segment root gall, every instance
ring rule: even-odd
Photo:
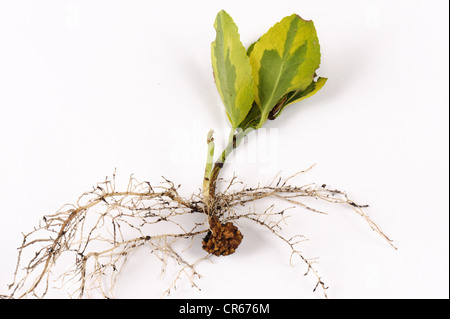
[[[217,217],[212,217],[209,222],[210,224],[210,230],[205,237],[202,242],[203,246],[202,248],[209,253],[218,256],[224,256],[229,255],[234,253],[241,242],[243,238],[243,236],[236,226],[232,222],[228,222],[224,224],[219,221]]]

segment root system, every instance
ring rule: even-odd
[[[63,287],[67,287],[70,297],[87,298],[94,291],[106,298],[114,298],[114,286],[130,255],[140,247],[147,247],[161,262],[163,272],[169,260],[175,261],[179,269],[178,274],[163,294],[169,294],[181,278],[188,279],[195,288],[200,275],[197,271],[198,263],[216,256],[224,256],[234,253],[243,239],[243,233],[233,223],[238,220],[246,220],[254,223],[272,234],[290,248],[292,258],[297,255],[306,265],[306,274],[312,274],[317,280],[315,288],[320,288],[326,298],[327,287],[315,267],[316,260],[305,257],[299,247],[304,239],[300,234],[289,238],[284,235],[282,226],[288,216],[285,210],[275,211],[274,207],[261,212],[251,209],[256,201],[269,198],[286,201],[295,206],[322,214],[326,213],[304,204],[304,199],[313,198],[333,204],[344,204],[367,221],[370,227],[393,246],[391,241],[367,215],[361,206],[352,201],[344,192],[313,184],[293,186],[288,183],[293,176],[283,180],[279,178],[264,187],[247,188],[233,178],[224,191],[218,192],[206,209],[200,193],[184,199],[173,182],[166,180],[158,188],[147,182],[140,182],[132,177],[125,191],[116,190],[115,174],[112,179],[107,179],[80,197],[76,204],[65,206],[54,214],[44,216],[37,227],[23,235],[13,281],[9,286],[10,294],[2,298],[46,297],[51,282],[59,281]],[[193,262],[189,261],[189,249],[196,238],[201,239],[205,255]],[[59,273],[55,269],[58,261],[63,255],[74,261],[72,267]],[[105,281],[105,274],[111,280]]]

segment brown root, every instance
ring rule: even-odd
[[[303,198],[315,198],[329,203],[346,205],[366,220],[369,226],[392,245],[391,241],[365,213],[362,206],[355,203],[344,192],[312,184],[299,187],[287,184],[291,177],[263,187],[232,189],[239,185],[234,177],[224,191],[217,194],[207,212],[200,193],[187,199],[180,196],[174,184],[166,179],[162,186],[154,187],[149,182],[139,182],[132,177],[125,191],[117,192],[114,178],[98,184],[93,190],[82,195],[76,204],[64,207],[53,215],[44,216],[38,226],[24,236],[19,253],[13,281],[9,287],[11,293],[0,298],[45,297],[50,287],[49,283],[60,280],[61,286],[68,287],[69,297],[90,298],[95,291],[105,298],[113,298],[115,284],[130,255],[140,247],[148,248],[161,262],[163,271],[170,260],[175,261],[179,268],[178,274],[163,294],[169,294],[176,286],[179,279],[186,278],[195,287],[200,274],[196,270],[198,263],[214,256],[224,256],[234,253],[244,238],[232,221],[248,220],[273,234],[288,246],[291,252],[291,260],[296,255],[306,264],[306,274],[312,273],[318,280],[315,288],[320,287],[325,297],[327,288],[315,267],[316,259],[304,257],[298,246],[306,239],[299,234],[289,238],[284,236],[282,226],[288,217],[285,210],[275,211],[273,206],[263,212],[248,210],[244,213],[242,209],[259,200],[266,198],[279,199],[317,213],[325,213],[303,203]],[[202,238],[203,249],[209,254],[201,257],[187,253],[196,238]],[[69,255],[73,262],[71,269],[56,272],[57,261],[63,256]],[[110,278],[109,285],[104,279],[106,274]]]

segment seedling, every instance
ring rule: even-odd
[[[291,259],[298,256],[306,267],[306,274],[313,274],[318,281],[314,289],[320,287],[325,297],[327,287],[315,267],[315,260],[306,258],[298,248],[304,239],[300,234],[286,239],[281,227],[288,217],[285,210],[276,211],[273,205],[263,211],[251,210],[255,203],[263,199],[281,200],[316,213],[325,213],[306,204],[303,199],[312,198],[331,203],[346,205],[365,219],[369,226],[395,248],[387,237],[363,210],[364,206],[356,204],[345,192],[313,184],[298,186],[288,184],[293,176],[284,179],[276,177],[268,186],[236,188],[240,185],[235,176],[221,192],[218,186],[220,172],[229,155],[241,144],[249,133],[262,127],[268,120],[276,120],[286,107],[316,94],[328,80],[316,74],[321,60],[319,42],[313,22],[304,20],[295,14],[285,17],[246,49],[241,43],[237,26],[225,11],[219,11],[215,21],[216,37],[210,49],[215,82],[231,126],[228,144],[217,156],[212,130],[207,135],[207,152],[202,191],[187,198],[180,196],[178,186],[166,178],[158,187],[149,182],[140,182],[131,176],[126,190],[117,190],[115,174],[80,197],[76,204],[64,207],[52,215],[44,216],[38,226],[24,236],[18,258],[10,295],[3,297],[20,298],[31,296],[42,298],[47,294],[51,280],[55,278],[68,285],[70,296],[90,297],[95,291],[108,298],[113,297],[115,283],[131,253],[144,246],[161,260],[163,271],[171,259],[179,266],[179,273],[164,293],[169,294],[176,286],[179,279],[186,276],[196,288],[198,279],[197,264],[204,260],[236,253],[246,234],[235,225],[238,220],[252,222],[271,233],[291,248]],[[183,243],[201,245],[206,254],[191,262]],[[57,276],[55,268],[59,259],[63,255],[74,259],[73,267]],[[167,227],[173,227],[173,231],[166,232]]]

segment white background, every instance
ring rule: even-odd
[[[246,47],[280,19],[293,13],[314,21],[321,42],[322,62],[318,75],[330,78],[324,88],[314,97],[289,107],[277,121],[268,123],[272,139],[268,148],[257,147],[256,135],[250,136],[234,164],[223,170],[222,177],[229,178],[234,173],[249,186],[269,182],[278,173],[287,176],[317,163],[313,170],[295,181],[300,184],[312,181],[345,190],[358,202],[371,204],[366,211],[395,242],[399,249],[395,251],[373,232],[361,218],[345,208],[328,206],[328,217],[299,209],[294,211],[287,229],[303,234],[311,240],[304,245],[304,255],[321,258],[317,267],[329,287],[328,294],[330,298],[448,298],[449,267],[448,155],[449,103],[448,78],[448,1],[109,1],[58,1],[1,1],[0,7],[0,294],[7,293],[7,284],[11,282],[22,232],[28,232],[44,214],[50,214],[117,170],[124,188],[129,175],[156,183],[164,176],[182,185],[182,193],[187,196],[200,188],[204,165],[205,135],[209,128],[215,129],[218,137],[227,134],[228,124],[213,81],[210,63],[210,44],[214,37],[213,21],[219,9],[225,9],[237,22],[243,43]],[[199,270],[204,277],[197,282],[202,291],[191,289],[189,283],[181,283],[172,297],[213,298],[321,298],[320,293],[313,293],[314,279],[302,276],[304,267],[289,267],[289,253],[284,244],[252,225],[247,225],[242,245],[234,255],[202,264]],[[137,254],[125,270],[116,292],[118,298],[158,298],[172,278],[168,275],[160,279],[139,261],[143,254]],[[248,151],[258,155],[252,161]],[[63,290],[54,296],[66,296]]]

